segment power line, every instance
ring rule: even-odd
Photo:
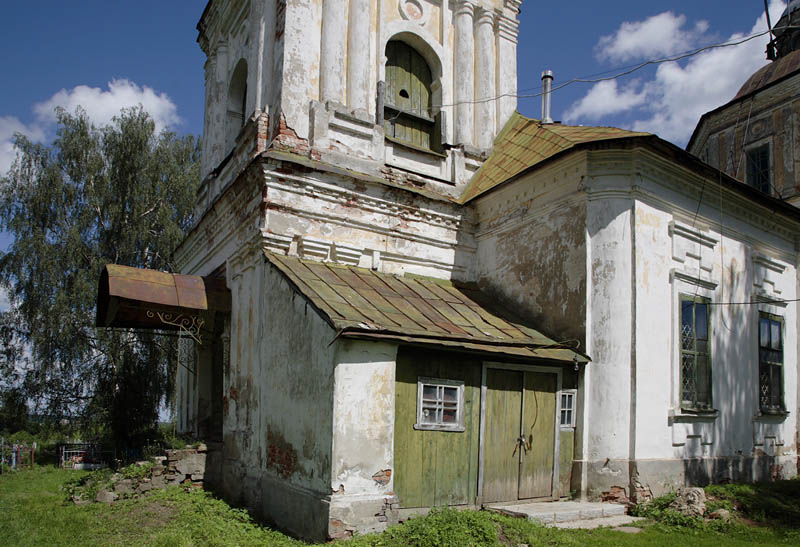
[[[552,93],[575,83],[598,83],[617,79],[629,75],[646,67],[671,62],[676,62],[702,53],[711,50],[737,46],[770,33],[769,29],[732,41],[728,41],[712,44],[678,54],[673,56],[648,60],[638,64],[605,71],[582,77],[573,78],[552,88]],[[449,103],[435,104],[425,108],[417,108],[405,110],[409,112],[422,112],[434,108],[442,108],[453,107],[463,104],[480,104],[499,100],[505,98],[527,99],[541,97],[543,92],[529,94],[517,92],[513,93],[505,93],[491,97],[469,101],[458,101]],[[800,28],[796,25],[788,25],[781,27],[776,27],[771,31],[794,29]],[[594,77],[616,71],[621,70],[609,76]],[[536,87],[523,90],[540,89]]]

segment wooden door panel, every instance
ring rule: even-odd
[[[519,451],[516,447],[520,431],[523,372],[489,368],[486,375],[486,403],[484,441],[484,464],[482,497],[484,502],[505,501],[517,499],[519,472]]]
[[[522,429],[528,445],[521,457],[519,489],[519,498],[552,497],[555,441],[555,428],[557,375],[548,373],[526,372],[524,380],[525,384],[524,395]]]

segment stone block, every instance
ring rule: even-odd
[[[153,489],[152,483],[148,482],[143,482],[136,487],[136,491],[140,493],[144,493],[149,491]]]
[[[582,519],[588,519],[601,518],[606,515],[604,515],[604,511],[602,507],[593,507],[589,508],[584,508],[580,509],[580,514]]]
[[[194,481],[202,481],[204,477],[204,474],[202,473],[195,473],[191,474],[191,480]]]
[[[154,488],[165,488],[166,486],[166,480],[164,475],[156,475],[158,476],[153,476],[153,477],[150,484]]]
[[[626,506],[622,504],[610,503],[606,503],[602,505],[603,516],[615,516],[624,515],[626,512]]]
[[[114,484],[113,488],[116,493],[121,495],[126,494],[131,494],[134,490],[133,481],[130,479],[124,479],[119,481]]]
[[[550,523],[554,522],[555,515],[551,511],[546,513],[533,513],[528,515],[528,519],[532,521],[537,522],[544,524]]]
[[[114,492],[106,490],[99,490],[96,496],[95,501],[101,503],[111,503],[115,501],[120,497]]]
[[[174,466],[178,473],[183,475],[200,474],[204,473],[205,469],[206,455],[204,454],[192,453],[194,454],[188,454],[179,460],[175,462]]]
[[[572,511],[559,511],[555,513],[555,522],[566,522],[573,521],[581,519],[581,511],[577,510]]]

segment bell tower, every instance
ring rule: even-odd
[[[200,46],[207,55],[203,176],[213,176],[221,189],[225,176],[235,176],[245,160],[271,147],[372,176],[383,176],[402,183],[410,181],[446,195],[456,196],[487,155],[495,137],[516,107],[516,49],[520,0],[210,0],[198,24]]]

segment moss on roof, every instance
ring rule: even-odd
[[[635,132],[611,127],[573,126],[558,124],[542,124],[540,120],[530,119],[516,112],[511,117],[495,140],[492,152],[484,164],[476,173],[466,188],[459,201],[465,203],[479,196],[523,171],[579,144],[596,141],[633,137],[650,136],[650,133]]]

